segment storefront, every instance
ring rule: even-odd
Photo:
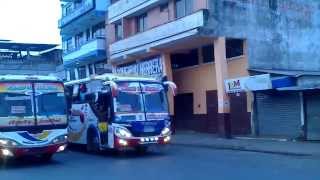
[[[263,137],[282,138],[300,140],[320,140],[320,113],[319,109],[320,105],[320,92],[316,87],[318,86],[307,86],[299,82],[299,79],[291,76],[280,76],[279,75],[270,78],[271,88],[250,89],[252,90],[254,95],[253,112],[252,120],[253,134]]]
[[[178,87],[178,91],[175,97],[169,95],[170,110],[173,120],[173,126],[178,130],[190,130],[199,132],[218,133],[219,129],[218,114],[218,91],[216,73],[214,50],[213,44],[201,44],[193,48],[185,48],[181,45],[175,46],[176,50],[160,54],[155,54],[151,56],[138,59],[131,60],[124,63],[114,65],[113,72],[123,74],[139,75],[156,77],[157,79],[161,79],[165,76],[176,83]],[[240,134],[251,134],[251,124],[250,120],[251,112],[251,93],[240,93],[230,96],[230,107],[231,112],[230,116],[232,123],[232,133],[237,135]],[[232,56],[227,60],[228,76],[231,77],[245,76],[248,74],[247,70],[247,57],[241,53]],[[178,47],[181,49],[177,50]]]

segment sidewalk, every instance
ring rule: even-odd
[[[208,134],[186,131],[178,131],[173,136],[172,144],[175,145],[185,146],[200,147],[210,148],[217,149],[222,149],[244,151],[258,152],[265,153],[269,153],[286,155],[305,156],[320,156],[320,142],[303,142],[281,141],[273,140],[258,138],[240,138],[235,137],[232,139],[228,139],[220,138],[213,134]]]

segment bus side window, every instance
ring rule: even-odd
[[[71,110],[72,106],[73,92],[73,86],[66,86],[65,89],[65,93],[67,104],[67,109],[70,110]]]
[[[97,115],[99,116],[99,121],[109,121],[111,116],[111,107],[109,95],[107,93],[103,93],[99,92],[100,93],[96,93],[97,97],[95,99],[94,107]]]

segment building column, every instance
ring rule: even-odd
[[[80,79],[79,78],[79,74],[78,67],[74,67],[75,77],[76,80]]]
[[[230,110],[230,99],[228,95],[225,90],[224,79],[225,81],[228,77],[228,66],[226,58],[226,41],[225,37],[220,37],[214,40],[215,67],[216,73],[217,90],[218,100],[218,133],[224,137],[229,138],[231,138],[231,131]]]
[[[172,81],[173,81],[173,77],[171,65],[171,58],[169,53],[163,53],[161,56],[161,58],[163,66],[163,75],[167,77],[167,80]],[[174,114],[174,98],[172,92],[169,91],[168,97],[169,105],[169,111],[171,116],[175,115]]]
[[[89,64],[88,63],[86,66],[85,64],[86,72],[86,77],[90,77],[89,67],[90,68]]]

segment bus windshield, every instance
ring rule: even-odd
[[[167,113],[168,111],[168,105],[167,100],[166,93],[163,86],[161,84],[155,83],[142,83],[142,87],[144,100],[145,106],[145,111],[148,113]]]
[[[63,125],[67,125],[67,119],[66,102],[64,94],[63,83],[42,83],[20,82],[6,82],[4,83],[0,83],[0,128],[17,127],[24,127],[47,125],[56,125],[58,124]]]
[[[13,93],[0,93],[0,117],[17,116],[33,116],[32,109],[32,105],[31,96],[29,95]]]
[[[165,90],[163,86],[159,83],[139,82],[118,82],[118,92],[117,96],[115,100],[116,104],[115,105],[115,111],[119,113],[145,113],[143,112],[150,113],[168,113],[168,104]]]
[[[50,116],[51,115],[65,115],[66,113],[66,101],[65,97],[63,93],[59,93],[55,92],[56,93],[52,93],[42,94],[37,96],[38,107],[38,111],[37,114],[40,115]],[[49,102],[51,103],[48,103]]]
[[[36,109],[37,109],[36,113],[38,121],[38,125],[49,125],[66,124],[67,122],[66,116],[67,112],[67,106],[66,99],[64,93],[63,85],[60,83],[36,83],[35,85],[36,105]]]
[[[31,126],[35,125],[35,120],[33,111],[32,88],[31,83],[0,83],[0,127],[17,126]]]
[[[138,113],[143,112],[143,108],[142,97],[141,91],[139,83],[135,82],[119,82],[118,85],[118,94],[116,98],[115,111],[119,113]]]

